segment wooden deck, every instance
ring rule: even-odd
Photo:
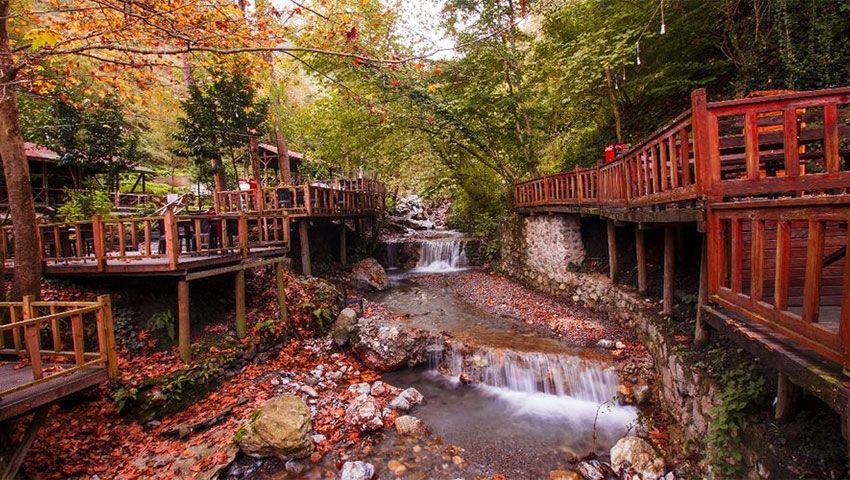
[[[64,376],[51,379],[52,373],[47,373],[45,377],[46,381],[14,392],[0,398],[0,423],[27,413],[41,406],[46,405],[99,384],[109,378],[105,366],[101,365],[92,365]],[[13,362],[0,362],[0,390],[19,388],[33,381],[30,368],[16,368]],[[57,372],[73,367],[73,364],[45,364],[45,372]]]
[[[709,103],[704,90],[693,91],[690,109],[610,163],[538,178],[514,185],[515,211],[524,214],[575,213],[608,218],[610,276],[616,277],[616,252],[615,227],[627,222],[635,223],[637,250],[645,248],[640,228],[656,226],[665,229],[664,256],[664,312],[672,313],[674,247],[673,223],[695,223],[704,234],[703,271],[701,282],[701,298],[725,310],[713,323],[739,317],[759,330],[758,340],[770,349],[768,338],[781,338],[799,352],[806,352],[832,363],[833,370],[850,372],[850,262],[847,258],[850,237],[850,87]],[[646,290],[645,253],[638,251],[638,281],[641,292]]]

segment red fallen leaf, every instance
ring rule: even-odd
[[[681,343],[688,342],[690,338],[684,335],[675,335],[674,338],[676,341]]]
[[[664,439],[665,440],[668,438],[667,434],[666,434],[658,429],[654,429],[648,433],[649,438],[656,440],[660,440]]]

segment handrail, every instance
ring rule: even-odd
[[[0,378],[0,397],[35,386],[93,366],[104,365],[108,377],[112,378],[118,375],[118,362],[112,317],[110,296],[103,295],[93,302],[36,302],[32,296],[27,296],[20,302],[0,302],[0,353],[28,358],[33,380],[22,384],[4,388]],[[74,363],[74,367],[64,369],[57,373],[46,375],[43,366],[43,357],[65,358]],[[96,339],[86,339],[85,322],[95,323]],[[70,338],[72,351],[66,351],[64,342]],[[98,346],[96,350],[86,350],[86,344]],[[52,349],[43,347],[45,341],[51,345]],[[7,346],[5,341],[11,337],[12,344]]]

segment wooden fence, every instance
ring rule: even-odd
[[[850,88],[835,89],[708,103],[704,89],[695,91],[692,96],[692,108],[633,147],[621,157],[608,164],[538,178],[515,185],[515,205],[519,208],[555,205],[639,207],[666,204],[687,200],[733,201],[748,198],[846,192],[850,185]]]
[[[384,210],[384,202],[387,192],[385,185],[379,182],[362,179],[356,180],[340,180],[329,182],[317,182],[294,186],[287,186],[262,189],[262,197],[257,190],[216,192],[220,212],[276,210],[282,210],[292,215],[323,216],[335,216],[358,215],[380,212]]]
[[[22,302],[0,302],[0,355],[27,360],[28,368],[32,374],[32,380],[14,385],[4,385],[4,379],[0,377],[0,397],[44,383],[60,381],[64,377],[88,368],[104,367],[109,377],[118,376],[118,366],[110,300],[109,296],[102,296],[93,302],[40,302],[26,296]],[[64,365],[60,370],[48,371],[44,368],[45,363]]]

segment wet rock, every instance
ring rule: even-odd
[[[284,460],[294,459],[307,457],[313,452],[314,446],[312,439],[312,428],[309,408],[300,398],[290,395],[282,395],[268,400],[261,409],[252,414],[240,431],[239,446],[244,454],[254,457],[274,456]]]
[[[395,370],[404,366],[415,366],[427,362],[426,348],[428,344],[428,333],[420,329],[412,328],[400,323],[391,322],[380,318],[361,318],[351,332],[351,343],[354,354],[367,366],[372,369],[383,372]]]
[[[337,346],[344,346],[349,342],[350,336],[350,330],[357,320],[357,314],[352,308],[345,308],[339,314],[332,330],[332,337]]]
[[[396,410],[407,411],[419,404],[425,399],[420,392],[414,388],[408,388],[400,393],[396,398],[391,401],[390,407]]]
[[[368,480],[374,477],[374,467],[372,464],[360,461],[356,461],[354,462],[345,462],[340,475],[340,480]]]
[[[390,284],[386,273],[384,269],[376,259],[372,258],[367,258],[358,262],[352,266],[350,281],[352,285],[357,288],[381,291],[386,290]]]
[[[310,397],[314,398],[318,397],[318,392],[313,388],[307,385],[305,385],[301,387],[300,391]]]
[[[613,340],[607,339],[601,339],[597,342],[596,346],[600,348],[608,349],[612,349],[615,347],[615,343]]]
[[[319,434],[314,434],[312,437],[313,442],[316,444],[320,444],[326,441],[327,437],[325,435]]]
[[[611,464],[616,471],[628,465],[635,471],[640,474],[642,478],[648,478],[655,479],[665,474],[665,462],[662,456],[659,455],[648,441],[638,437],[623,437],[610,449]]]
[[[651,398],[652,393],[651,388],[647,385],[639,385],[635,390],[634,395],[635,401],[637,405],[645,405],[649,403]]]
[[[415,416],[403,415],[395,419],[395,428],[398,434],[402,435],[419,436],[423,436],[427,435],[427,428],[423,421]]]
[[[362,395],[349,405],[345,413],[345,423],[350,427],[362,432],[367,432],[379,430],[383,427],[383,420],[380,408],[373,398],[365,395]]]
[[[550,480],[582,480],[582,475],[575,471],[571,470],[555,470],[550,472],[549,477]]]

